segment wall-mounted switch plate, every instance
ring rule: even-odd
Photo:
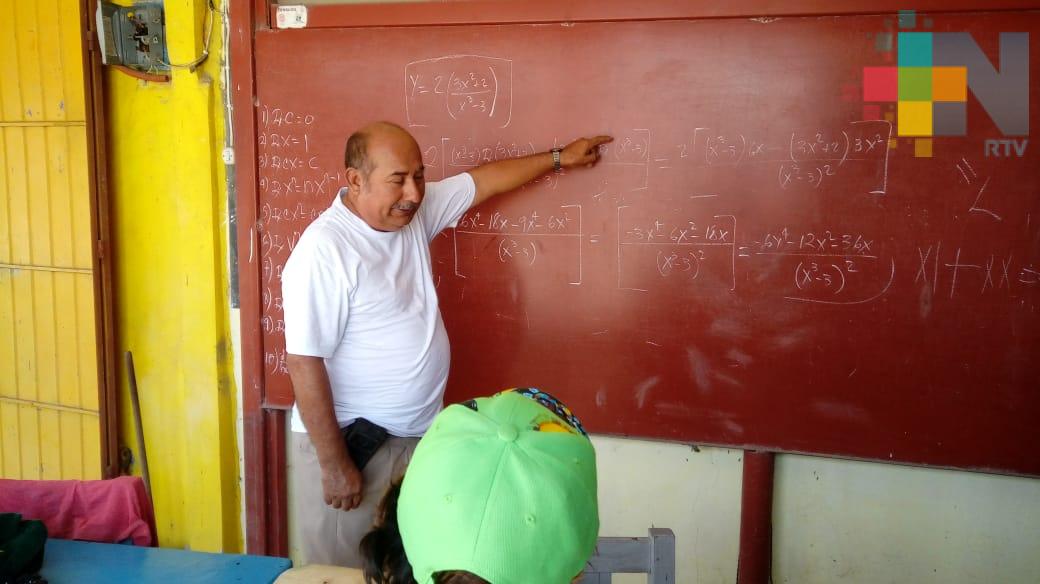
[[[102,48],[102,63],[113,65],[121,65],[144,72],[169,72],[163,7],[161,3],[144,3],[131,6],[120,6],[103,0],[98,3],[96,18],[99,44]]]

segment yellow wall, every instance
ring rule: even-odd
[[[220,87],[221,15],[216,13],[209,58],[197,72],[175,69],[169,84],[140,81],[110,69],[106,74],[109,175],[112,200],[118,346],[120,354],[131,349],[135,359],[160,545],[210,551],[242,551],[238,462],[235,423],[237,406],[229,328],[225,168],[220,157],[224,136],[224,112]],[[165,7],[170,60],[177,64],[191,61],[202,53],[206,0],[166,0]],[[121,389],[121,441],[137,451],[126,382]]]
[[[30,479],[100,479],[101,465],[90,201],[82,60],[79,32],[80,14],[77,0],[53,0],[47,4],[0,0],[0,373],[0,477]]]

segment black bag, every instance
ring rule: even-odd
[[[30,583],[29,582],[41,583],[46,582],[37,575],[42,566],[47,535],[46,526],[39,520],[22,520],[21,515],[14,513],[0,513],[0,584]]]
[[[388,431],[380,426],[363,418],[359,418],[342,431],[343,438],[350,456],[359,471],[362,470],[379,448],[389,437]]]

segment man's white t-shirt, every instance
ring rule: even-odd
[[[442,407],[450,360],[450,348],[440,313],[432,275],[429,243],[442,229],[453,226],[474,201],[475,183],[467,172],[442,181],[427,184],[424,199],[411,222],[398,232],[377,232],[345,206],[338,195],[330,206],[306,229],[281,272],[286,348],[289,354],[323,357],[328,372],[336,418],[341,428],[362,417],[387,429],[393,436],[422,436]],[[298,408],[293,406],[291,431],[305,432]]]

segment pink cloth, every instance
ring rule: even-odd
[[[108,543],[120,542],[129,539],[137,546],[156,546],[154,512],[145,490],[143,480],[135,476],[125,476],[107,480],[83,481],[44,481],[0,479],[0,512],[20,513],[24,519],[41,519],[47,527],[49,537]]]

